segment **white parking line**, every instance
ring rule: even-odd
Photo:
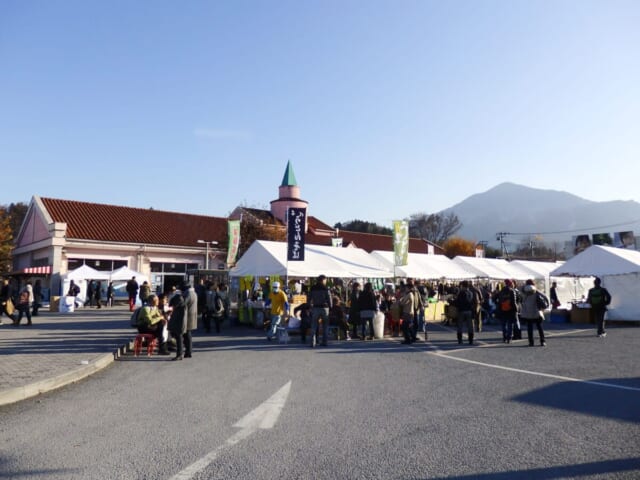
[[[640,388],[635,387],[631,387],[604,382],[592,381],[563,376],[508,367],[500,365],[492,364],[451,356],[450,352],[446,354],[442,352],[425,352],[425,353],[439,357],[466,363],[497,369],[513,372],[549,378],[558,380],[582,383],[597,386],[612,388],[629,391],[640,392]]]

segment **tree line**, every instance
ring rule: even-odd
[[[14,246],[14,241],[18,234],[28,208],[28,204],[21,202],[5,205],[0,205],[0,274],[5,274],[13,271],[12,250]]]

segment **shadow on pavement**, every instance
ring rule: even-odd
[[[591,380],[599,383],[632,388],[636,390],[627,390],[620,388],[607,388],[583,382],[559,382],[544,388],[529,392],[512,398],[513,401],[536,405],[555,409],[571,411],[593,416],[614,419],[634,423],[640,423],[640,409],[633,407],[640,404],[640,378],[615,378]],[[625,404],[630,408],[619,408]]]
[[[603,461],[574,465],[551,467],[526,470],[516,470],[507,472],[487,473],[477,473],[459,476],[435,477],[430,477],[430,480],[504,480],[547,480],[584,477],[596,475],[612,475],[616,473],[629,472],[640,470],[640,458],[629,458]]]

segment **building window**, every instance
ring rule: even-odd
[[[163,263],[157,262],[151,262],[150,269],[152,273],[162,273],[181,274],[185,274],[188,269],[198,268],[198,264],[175,263],[167,262]]]
[[[86,265],[99,271],[111,271],[124,266],[128,266],[128,260],[95,259],[73,258],[69,258],[67,262],[69,271],[74,270],[82,265]]]

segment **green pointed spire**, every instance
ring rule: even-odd
[[[297,186],[297,183],[290,160],[289,159],[287,165],[281,185],[282,186]]]

